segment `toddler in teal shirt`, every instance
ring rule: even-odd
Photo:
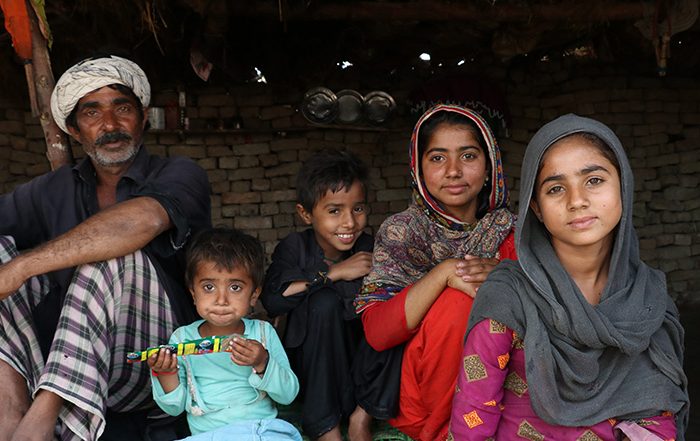
[[[178,415],[185,409],[192,436],[187,441],[199,441],[221,439],[281,441],[286,440],[301,440],[300,434],[291,424],[276,418],[277,412],[274,402],[290,404],[298,394],[299,384],[275,330],[268,322],[244,318],[259,297],[264,275],[264,253],[259,242],[253,237],[231,229],[217,228],[203,231],[193,239],[187,254],[186,282],[192,294],[197,311],[203,319],[177,329],[170,338],[171,344],[214,336],[237,334],[227,351],[179,358],[166,347],[147,359],[152,371],[153,395],[157,404],[169,415]]]

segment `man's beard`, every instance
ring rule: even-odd
[[[108,167],[120,165],[131,161],[136,155],[138,153],[139,147],[131,136],[123,132],[110,132],[98,138],[94,143],[95,149],[91,152],[86,152],[91,159],[98,164],[104,167]],[[124,149],[119,151],[116,157],[112,154],[106,154],[98,149],[97,147],[107,143],[115,142],[116,141],[126,141],[130,142]]]

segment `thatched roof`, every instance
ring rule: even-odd
[[[48,0],[46,6],[48,21],[53,32],[52,63],[57,74],[86,54],[99,50],[116,48],[143,64],[155,84],[199,81],[189,64],[192,52],[200,53],[214,65],[210,81],[232,83],[250,81],[255,75],[254,67],[259,68],[269,82],[321,84],[339,75],[389,82],[403,75],[432,75],[482,65],[509,67],[512,63],[538,62],[567,57],[624,65],[640,73],[655,74],[657,64],[651,39],[640,31],[639,25],[662,32],[668,28],[666,22],[654,27],[655,15],[659,23],[676,8],[697,5],[697,0],[633,0],[576,2],[571,0],[476,0],[465,2],[442,0],[366,0],[254,0],[233,2],[225,0],[122,0],[118,1]],[[696,22],[688,29],[678,32],[683,23],[677,17],[672,21],[668,75],[696,76],[700,70],[700,25]],[[0,33],[0,58],[11,59],[10,38]],[[12,63],[3,62],[2,75],[6,78],[8,68],[20,72]],[[420,53],[430,53],[430,62],[419,61]],[[343,71],[337,63],[352,62],[352,67]]]

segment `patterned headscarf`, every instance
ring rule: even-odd
[[[107,57],[83,60],[70,68],[59,78],[51,95],[51,108],[52,114],[57,124],[64,132],[68,133],[66,120],[80,99],[89,93],[102,87],[114,84],[120,84],[131,89],[144,107],[149,106],[151,95],[150,85],[143,70],[135,62],[113,55]]]
[[[362,289],[355,301],[356,311],[360,313],[373,302],[388,300],[403,289],[419,280],[436,265],[446,259],[468,255],[483,257],[498,257],[499,246],[511,231],[516,218],[507,208],[508,198],[499,148],[489,127],[482,117],[472,110],[452,105],[438,105],[427,111],[417,122],[412,135],[409,152],[410,160],[410,170],[413,188],[413,202],[408,209],[385,220],[376,235],[373,256],[373,268],[364,280]],[[471,120],[478,129],[485,143],[484,147],[489,158],[491,171],[487,213],[474,224],[468,224],[449,214],[428,191],[423,180],[420,165],[419,133],[424,123],[439,112],[455,112]]]
[[[434,220],[452,229],[460,230],[469,229],[469,225],[449,214],[428,191],[423,180],[420,169],[421,157],[419,142],[419,133],[423,124],[436,114],[440,112],[453,112],[461,115],[471,120],[478,129],[486,144],[484,147],[487,151],[491,172],[490,180],[492,184],[488,202],[488,211],[507,207],[509,200],[508,192],[505,183],[500,150],[490,128],[484,119],[476,112],[470,109],[452,105],[437,105],[424,113],[415,125],[410,144],[410,162],[412,186],[414,190],[413,198],[420,205],[429,210]]]

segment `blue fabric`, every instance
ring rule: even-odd
[[[269,419],[242,421],[225,426],[215,430],[185,438],[181,441],[287,441],[291,440],[298,441],[302,440],[301,436],[295,427],[286,421],[274,418],[276,419]]]

